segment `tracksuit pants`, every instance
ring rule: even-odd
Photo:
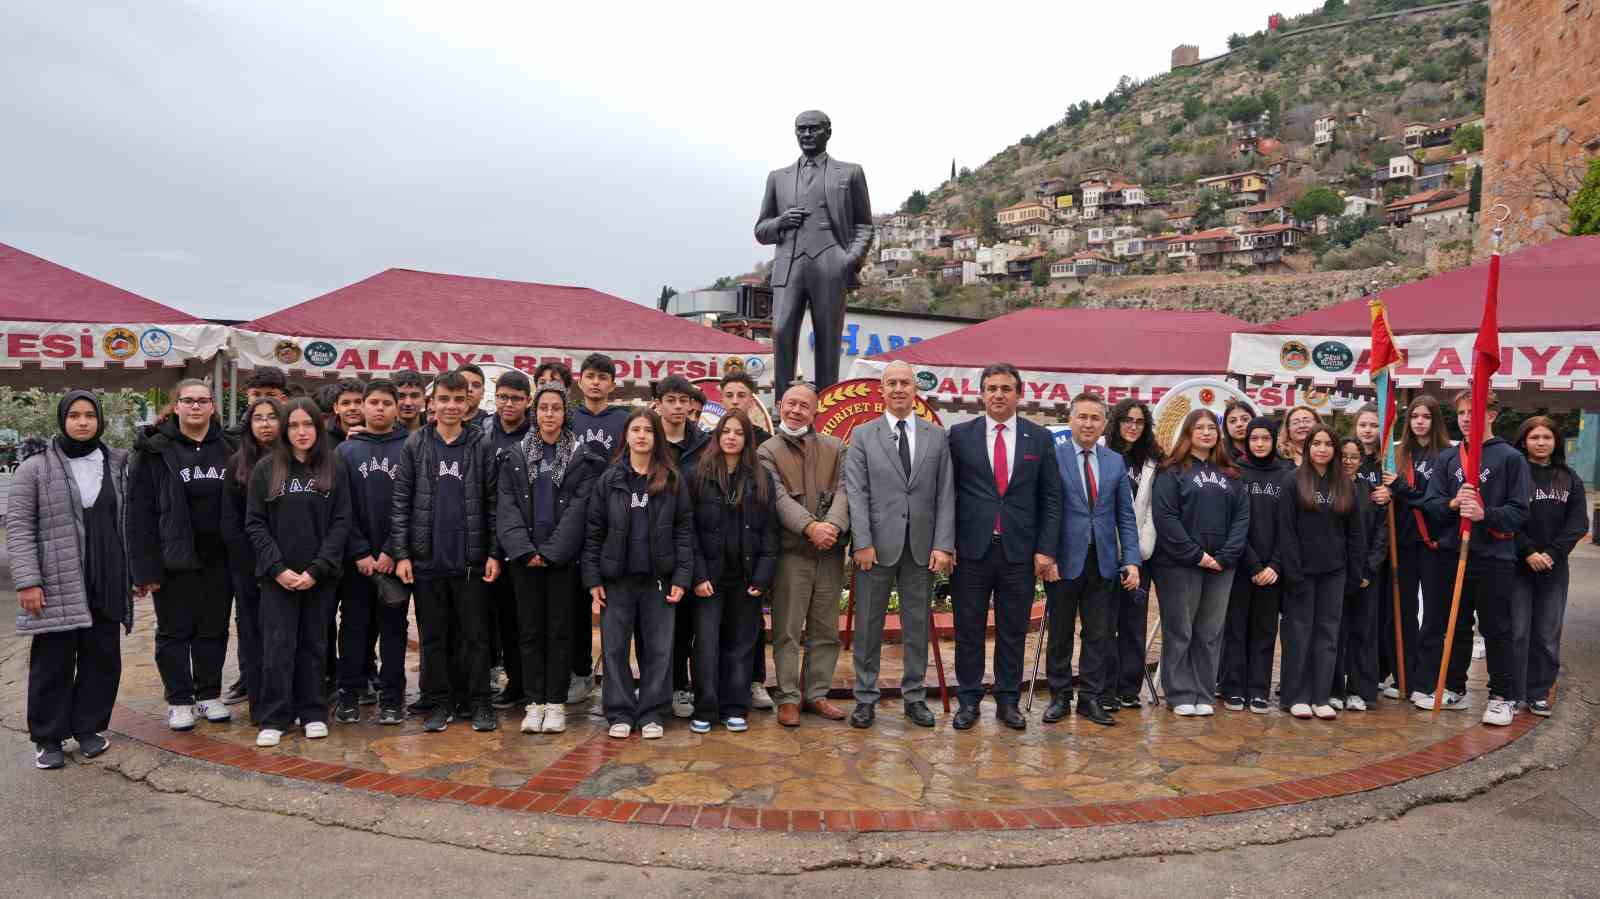
[[[671,697],[671,658],[676,615],[673,605],[668,603],[660,579],[645,574],[605,582],[606,602],[601,615],[603,658],[602,702],[605,717],[610,724],[624,723],[638,727],[651,723],[661,724]],[[638,694],[634,694],[629,652],[634,641],[636,626],[639,636],[637,651],[639,665]]]
[[[308,591],[286,591],[271,578],[260,581],[261,594],[260,615],[262,630],[262,707],[258,717],[262,728],[287,731],[298,717],[301,724],[327,721],[326,670],[326,607],[334,601],[336,584],[320,583]]]
[[[1280,706],[1287,711],[1294,704],[1326,705],[1332,692],[1344,602],[1345,569],[1328,573],[1308,574],[1286,591],[1282,606],[1282,659],[1280,675]]]
[[[27,721],[30,738],[35,742],[58,742],[72,737],[102,732],[109,726],[114,702],[120,685],[121,667],[120,644],[121,624],[104,616],[97,610],[92,610],[92,624],[88,627],[34,635],[31,639],[27,693]]]
[[[564,704],[572,668],[570,652],[574,644],[572,637],[574,607],[570,600],[580,581],[577,566],[535,567],[512,565],[511,571],[516,603],[514,619],[519,628],[517,648],[506,655],[508,678],[515,657],[520,679],[520,694],[528,704]]]
[[[226,657],[233,591],[232,578],[226,558],[207,561],[203,568],[193,571],[166,571],[153,601],[156,614],[155,659],[163,684],[166,701],[170,705],[191,705],[198,701],[219,699],[222,689],[222,672]]]

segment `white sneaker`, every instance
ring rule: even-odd
[[[1511,724],[1515,713],[1515,705],[1510,701],[1492,695],[1487,703],[1482,719],[1483,724],[1497,726],[1507,726]]]
[[[306,723],[304,727],[305,736],[309,739],[320,739],[328,737],[328,725],[324,722],[319,721]]]
[[[664,734],[664,729],[662,725],[658,723],[651,722],[644,725],[641,729],[641,738],[648,740],[661,738]]]
[[[190,705],[171,705],[168,710],[167,721],[169,728],[174,731],[187,731],[192,730],[195,724],[195,708]]]
[[[1432,694],[1419,691],[1413,691],[1408,700],[1416,707],[1423,710],[1432,710],[1434,699]]]
[[[566,727],[564,709],[562,705],[553,703],[545,705],[545,710],[542,728],[542,732],[548,734],[563,733]]]
[[[1473,639],[1472,658],[1475,660],[1486,658],[1486,645],[1482,636],[1475,633]]]
[[[1208,703],[1200,703],[1195,706],[1195,715],[1202,717],[1212,716],[1216,713],[1213,705]]]
[[[545,705],[537,703],[530,703],[525,707],[526,713],[520,725],[521,732],[527,734],[533,734],[542,732],[545,715]]]
[[[753,682],[751,686],[751,693],[750,708],[760,710],[772,710],[776,705],[762,682]]]
[[[1470,703],[1466,694],[1459,694],[1447,689],[1442,709],[1456,711],[1464,711],[1470,709]]]
[[[266,748],[278,746],[282,736],[282,732],[276,729],[264,728],[259,731],[256,740],[256,746]]]
[[[1349,711],[1367,711],[1368,707],[1363,698],[1357,695],[1352,695],[1347,698],[1345,706]]]
[[[566,704],[576,704],[584,702],[589,698],[593,690],[594,682],[593,677],[584,677],[572,674],[569,684],[569,688],[566,698]]]
[[[1292,716],[1298,719],[1309,719],[1313,717],[1314,712],[1311,706],[1306,703],[1297,703],[1292,705],[1289,711]]]
[[[231,720],[231,712],[220,699],[198,701],[194,708],[196,714],[203,715],[208,722],[225,722]]]
[[[1328,702],[1328,705],[1335,710],[1343,710],[1345,704],[1343,699],[1336,697],[1331,697]]]
[[[1177,705],[1173,708],[1173,712],[1177,715],[1183,717],[1189,717],[1196,716],[1198,712],[1196,705],[1187,703]]]
[[[688,718],[693,714],[694,706],[694,693],[689,690],[679,690],[673,692],[671,707],[673,716],[679,718]]]
[[[1322,720],[1331,720],[1336,719],[1338,714],[1337,710],[1330,705],[1316,705],[1312,710],[1315,717]]]
[[[619,722],[610,726],[608,730],[608,737],[616,739],[627,739],[631,733],[631,727],[628,723]]]
[[[1391,684],[1384,687],[1381,694],[1387,699],[1396,700],[1400,699],[1398,687]]]

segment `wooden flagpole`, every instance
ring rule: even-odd
[[[1457,625],[1457,620],[1471,535],[1469,531],[1462,535],[1461,544],[1456,570],[1446,634],[1441,657],[1441,663],[1436,683],[1432,713],[1432,718],[1436,720],[1441,710],[1445,691],[1446,675],[1450,660],[1453,638]]]
[[[1407,688],[1405,657],[1403,642],[1402,617],[1403,617],[1400,586],[1398,576],[1398,559],[1395,504],[1392,492],[1387,507],[1387,513],[1389,533],[1389,556],[1394,607],[1395,673],[1398,692],[1401,702],[1407,701],[1409,696]]]

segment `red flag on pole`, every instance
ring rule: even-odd
[[[1369,310],[1372,322],[1370,364],[1371,379],[1377,395],[1381,422],[1381,449],[1379,454],[1383,472],[1394,471],[1394,449],[1392,434],[1396,410],[1396,392],[1393,386],[1392,369],[1403,361],[1395,343],[1394,336],[1387,320],[1386,309],[1380,296],[1369,300]]]
[[[1481,449],[1485,434],[1487,397],[1492,377],[1499,367],[1500,359],[1497,320],[1497,297],[1501,256],[1496,250],[1490,257],[1487,290],[1482,320],[1474,345],[1474,356],[1471,380],[1472,410],[1470,433],[1463,435],[1467,443],[1462,453],[1464,481],[1477,487],[1479,480]],[[1461,533],[1464,539],[1470,535],[1472,522],[1464,516],[1461,520]]]

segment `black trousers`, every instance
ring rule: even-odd
[[[1563,557],[1550,572],[1534,572],[1523,565],[1516,566],[1514,585],[1516,593],[1512,606],[1516,654],[1527,659],[1526,665],[1517,670],[1521,674],[1518,693],[1528,702],[1547,700],[1560,668],[1560,644],[1569,589],[1570,572],[1567,560]]]
[[[747,583],[738,577],[720,579],[711,598],[687,594],[679,605],[689,604],[695,629],[693,660],[693,679],[695,694],[694,719],[711,722],[732,717],[747,717],[750,702],[752,648],[762,627],[762,598],[749,596]]]
[[[604,583],[606,602],[601,615],[603,659],[602,703],[605,716],[609,724],[625,723],[635,726],[663,722],[663,714],[671,699],[671,675],[668,669],[671,661],[676,612],[668,602],[659,580],[652,576],[632,576]],[[632,670],[629,658],[636,632],[640,641],[636,647],[639,665],[638,692],[634,692]]]
[[[88,627],[34,635],[31,639],[29,666],[27,720],[30,737],[34,742],[60,742],[70,737],[98,733],[108,728],[121,677],[120,623],[105,617],[99,611],[92,611],[92,624]]]
[[[767,637],[764,613],[764,609],[758,609],[758,623],[751,655],[750,668],[752,684],[759,683],[764,685],[767,679],[766,657],[767,653]],[[758,605],[763,605],[767,600],[764,598],[756,600]]]
[[[1224,696],[1267,700],[1270,695],[1273,654],[1278,634],[1278,624],[1281,601],[1282,581],[1258,587],[1241,568],[1236,574],[1232,584],[1227,618],[1225,622],[1223,664],[1220,670],[1219,689]]]
[[[1110,628],[1115,598],[1122,592],[1118,583],[1101,575],[1091,546],[1083,571],[1078,577],[1045,584],[1049,622],[1046,668],[1049,688],[1055,697],[1070,701],[1073,691],[1071,663],[1074,645],[1074,629],[1078,618],[1082,620],[1082,645],[1078,667],[1079,702],[1094,703],[1106,694],[1115,697],[1116,645]]]
[[[582,585],[581,578],[575,586],[572,601],[572,618],[573,624],[569,658],[571,662],[571,671],[574,676],[586,679],[594,676],[595,664],[593,642],[595,628],[592,607],[592,600],[588,592]]]
[[[1119,696],[1139,696],[1146,670],[1146,644],[1151,570],[1143,564],[1140,568],[1141,588],[1131,591],[1116,587],[1120,594],[1114,601],[1115,611],[1114,621],[1116,650],[1115,663],[1116,667],[1115,688]]]
[[[1335,697],[1360,696],[1370,708],[1375,702],[1377,695],[1378,644],[1377,635],[1380,599],[1386,590],[1392,596],[1387,563],[1366,587],[1347,590],[1341,621],[1338,653],[1331,695]]]
[[[1434,608],[1437,591],[1437,569],[1436,552],[1420,544],[1399,547],[1397,555],[1401,613],[1401,639],[1403,643],[1403,658],[1400,663],[1404,666],[1408,691],[1431,692],[1433,681],[1421,674],[1420,657],[1421,641],[1418,614],[1420,608]],[[1383,597],[1380,603],[1379,664],[1379,681],[1395,676],[1398,685],[1394,629],[1394,604],[1392,584],[1385,584]]]
[[[260,606],[261,596],[259,582],[247,572],[234,572],[232,578],[235,597],[236,643],[240,680],[244,685],[250,706],[252,724],[259,724],[259,711],[261,699],[262,659],[262,638],[260,622]]]
[[[565,704],[572,666],[569,654],[574,644],[572,638],[574,605],[570,600],[580,581],[578,569],[572,565],[556,567],[532,567],[512,565],[516,607],[514,618],[520,629],[516,651],[506,655],[508,678],[514,656],[520,677],[519,692],[529,704]]]
[[[287,731],[298,716],[302,724],[327,721],[326,672],[326,608],[334,602],[335,584],[320,583],[309,591],[287,591],[270,578],[260,581],[260,615],[263,641],[262,698],[259,720],[261,727]]]
[[[672,655],[672,686],[674,691],[690,690],[693,686],[691,675],[691,662],[695,652],[694,645],[696,634],[691,591],[688,591],[675,610],[675,625]]]
[[[1517,659],[1513,630],[1514,562],[1469,556],[1457,615],[1455,636],[1445,681],[1446,690],[1465,693],[1467,671],[1471,661],[1473,620],[1476,613],[1478,631],[1484,637],[1490,694],[1520,702],[1518,669],[1527,666],[1526,654]],[[1437,556],[1438,610],[1425,610],[1420,663],[1424,677],[1411,689],[1431,693],[1436,688],[1443,652],[1458,555],[1452,552],[1439,552]]]
[[[219,699],[222,688],[222,671],[226,657],[233,589],[231,573],[225,558],[209,561],[197,571],[165,571],[160,589],[154,595],[156,617],[155,657],[168,705],[189,705],[198,701]]]
[[[381,663],[378,675],[381,704],[398,705],[403,699],[405,688],[405,656],[408,638],[407,606],[389,607],[381,602],[371,578],[349,570],[338,588],[341,610],[337,677],[340,690],[356,692],[366,688],[370,677],[369,655],[375,637],[378,644]]]
[[[497,656],[506,676],[505,691],[507,695],[520,701],[525,692],[522,640],[523,629],[519,616],[520,604],[518,589],[519,578],[512,575],[511,569],[527,567],[508,562],[502,569],[502,575],[486,587],[490,600],[489,606],[492,613],[490,639],[492,655]],[[543,569],[527,569],[533,571]]]
[[[992,594],[995,620],[995,648],[993,692],[998,706],[1016,706],[1019,700],[1025,645],[1034,593],[1035,578],[1032,558],[1007,563],[997,537],[982,558],[971,559],[963,555],[953,574],[952,599],[956,637],[956,669],[959,701],[962,706],[977,706],[983,698],[987,620]]]
[[[377,671],[376,644],[381,627],[377,619],[377,603],[349,593],[350,585],[365,579],[353,563],[346,563],[340,584],[326,610],[326,671],[330,681],[335,682],[340,690],[364,688]],[[345,657],[349,655],[358,667],[358,676],[351,687],[342,680],[346,665]],[[361,639],[352,639],[344,634],[347,630]],[[346,598],[353,598],[353,606],[346,608]]]
[[[1280,677],[1280,706],[1286,710],[1295,704],[1325,705],[1331,696],[1343,607],[1345,569],[1329,573],[1310,574],[1287,590],[1282,606],[1282,657]]]
[[[412,585],[419,633],[422,699],[434,703],[469,701],[474,704],[491,702],[487,613],[488,599],[481,569],[469,569],[467,574],[441,578],[418,577]]]

